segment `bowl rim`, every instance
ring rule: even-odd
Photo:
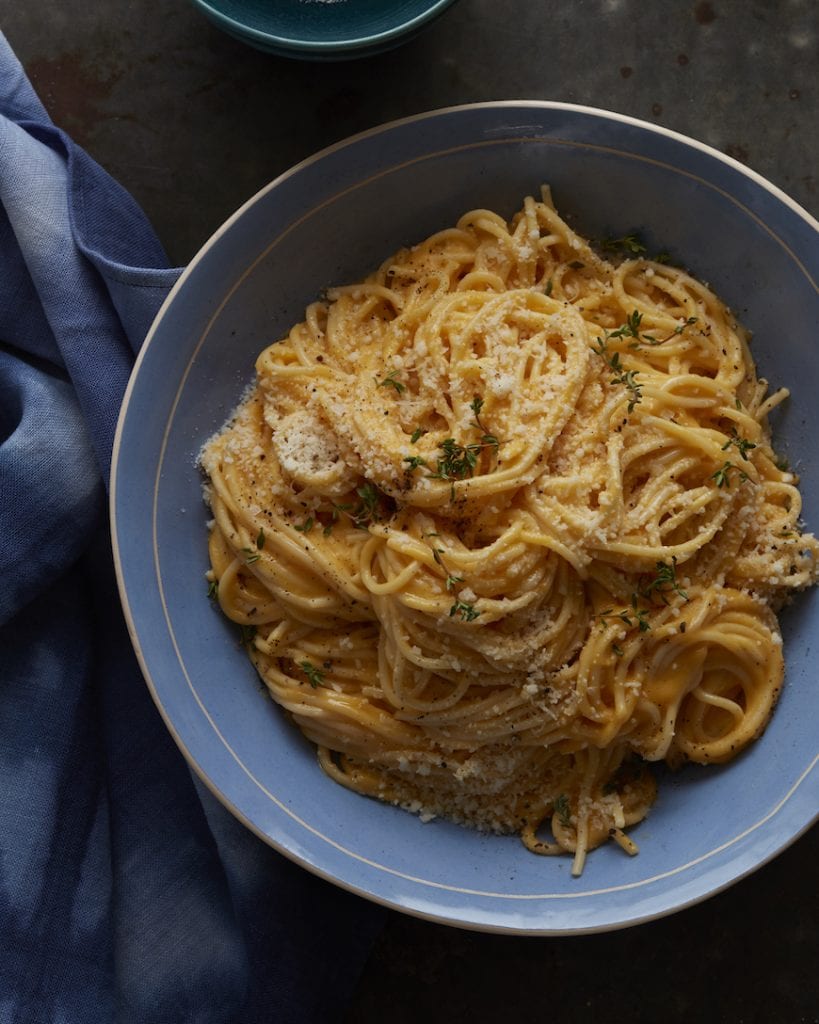
[[[409,19],[401,21],[392,27],[383,31],[350,39],[308,40],[292,36],[275,34],[251,27],[222,11],[209,0],[192,0],[193,4],[222,29],[235,37],[250,41],[263,48],[275,47],[295,52],[317,54],[338,54],[378,47],[400,39],[406,34],[421,28],[457,0],[432,0],[427,8]]]
[[[697,150],[740,172],[800,217],[816,233],[819,244],[819,221],[790,195],[750,167],[707,144],[681,133],[629,115],[597,107],[552,100],[496,100],[439,107],[380,124],[320,149],[282,172],[246,200],[214,231],[188,263],[160,307],[138,353],[120,406],[112,453],[109,494],[110,533],[117,585],[129,636],[147,687],[166,727],[198,779],[223,806],[261,840],[304,869],[360,897],[417,918],[463,929],[489,933],[537,936],[562,936],[603,933],[629,928],[674,914],[704,901],[748,877],[790,847],[819,820],[819,809],[794,832],[774,842],[764,854],[706,890],[677,903],[622,921],[570,927],[523,927],[459,919],[450,908],[440,907],[438,912],[406,906],[396,899],[369,891],[364,884],[348,881],[291,850],[251,821],[206,773],[187,746],[160,697],[141,646],[125,580],[118,536],[116,511],[121,444],[130,403],[139,375],[141,366],[167,312],[194,269],[216,243],[260,198],[305,168],[360,141],[412,123],[454,113],[496,108],[549,110],[598,117],[648,131]],[[819,763],[819,753],[801,774],[793,789],[808,779]]]

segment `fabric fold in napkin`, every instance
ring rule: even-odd
[[[0,711],[0,1020],[4,1024],[163,1024],[333,1021],[339,1019],[383,919],[383,910],[331,886],[287,861],[236,822],[192,776],[152,703],[131,649],[116,593],[108,534],[106,491],[116,419],[135,353],[180,270],[169,268],[162,248],[135,200],[51,122],[5,39],[0,35]]]

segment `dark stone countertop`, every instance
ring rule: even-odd
[[[394,118],[455,103],[518,98],[572,101],[622,112],[686,133],[746,163],[816,214],[819,210],[819,8],[814,0],[563,0],[462,0],[413,41],[390,53],[353,62],[314,64],[266,56],[221,35],[184,0],[108,0],[102,3],[0,0],[4,30],[54,119],[131,191],[149,215],[174,264],[184,264],[234,210],[275,175],[333,141]],[[460,931],[394,914],[370,958],[346,1017],[347,1024],[471,1022],[529,1017],[564,1022],[606,1020],[813,1024],[819,1020],[817,859],[819,832],[816,828],[773,862],[726,892],[669,918],[617,933],[559,939],[528,939]]]

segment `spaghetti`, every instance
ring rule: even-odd
[[[252,660],[271,694],[318,749],[321,767],[340,784],[418,812],[520,837],[534,853],[574,853],[573,874],[581,873],[587,851],[611,837],[631,854],[637,848],[624,831],[647,815],[656,791],[645,762],[726,762],[761,735],[783,680],[782,646],[776,613],[790,592],[816,582],[817,540],[800,530],[800,496],[795,476],[776,462],[766,416],[786,395],[757,378],[745,332],[710,290],[687,273],[657,260],[603,256],[559,217],[545,188],[540,203],[529,197],[510,224],[486,209],[469,212],[455,226],[393,256],[362,283],[331,289],[289,333],[258,356],[255,382],[225,428],[206,445],[201,456],[213,518],[209,544],[212,587],[226,616],[242,626]]]

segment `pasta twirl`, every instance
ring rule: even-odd
[[[656,793],[646,762],[723,762],[733,757],[764,730],[782,683],[784,660],[776,613],[790,592],[816,582],[817,541],[802,531],[796,476],[776,464],[766,414],[787,395],[757,378],[744,329],[709,289],[681,270],[649,259],[605,260],[560,218],[546,189],[539,202],[529,197],[510,224],[489,210],[471,210],[455,226],[393,256],[363,282],[333,289],[281,340],[259,354],[255,382],[228,425],[206,445],[201,456],[213,518],[210,540],[211,575],[223,613],[244,627],[250,654],[270,693],[318,748],[321,767],[340,784],[430,816],[441,815],[481,829],[518,833],[534,853],[572,852],[577,875],[588,851],[611,837],[631,854],[637,848],[624,831],[647,815]]]

